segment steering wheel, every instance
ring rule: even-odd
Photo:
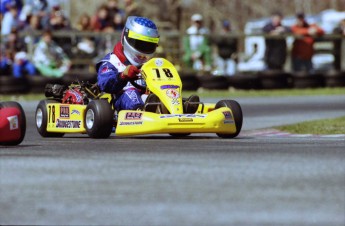
[[[130,83],[136,88],[144,92],[146,91],[146,86],[139,85],[139,84],[134,81],[136,80],[130,80]]]

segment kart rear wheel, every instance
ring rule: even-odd
[[[217,109],[223,107],[227,107],[231,109],[235,123],[236,127],[236,133],[232,134],[225,134],[217,133],[218,136],[224,138],[232,138],[236,137],[240,133],[242,126],[243,120],[243,116],[241,107],[238,102],[237,102],[234,100],[221,100],[216,104],[215,109]]]
[[[26,132],[26,118],[25,113],[22,107],[19,103],[13,101],[10,101],[6,102],[0,103],[0,108],[15,108],[19,109],[20,113],[20,115],[18,115],[18,121],[20,129],[20,134],[21,134],[18,140],[5,142],[1,142],[0,144],[3,145],[7,145],[9,146],[16,145],[20,144],[23,140],[25,136]]]
[[[93,138],[108,138],[110,135],[112,131],[113,125],[113,111],[110,104],[105,100],[93,100],[87,105],[85,117],[84,121],[85,123],[85,127],[88,135]]]
[[[48,114],[47,109],[47,104],[54,103],[59,103],[58,101],[54,100],[41,100],[38,105],[36,109],[35,117],[36,127],[39,133],[42,137],[63,137],[65,133],[61,133],[49,132],[47,130]]]

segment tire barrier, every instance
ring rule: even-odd
[[[198,79],[200,82],[200,86],[203,88],[213,90],[224,90],[229,88],[229,82],[227,78],[227,76],[219,76],[206,75],[198,77]]]
[[[297,72],[292,74],[292,78],[293,88],[315,88],[324,87],[324,78],[323,74],[319,73],[298,72]]]
[[[329,72],[324,74],[325,84],[326,87],[345,87],[345,71],[341,72],[337,71],[331,71]]]
[[[73,82],[78,80],[81,81],[88,81],[91,83],[96,83],[97,81],[97,75],[96,73],[92,73],[88,71],[72,71],[65,74],[62,79],[64,84],[67,85],[71,84]]]
[[[264,89],[285,89],[290,87],[290,77],[291,77],[289,73],[285,73],[284,71],[276,70],[270,70],[266,71],[258,72],[258,76],[261,84],[261,88]]]
[[[39,75],[35,76],[30,76],[27,78],[28,84],[30,88],[30,92],[33,93],[44,93],[45,88],[46,84],[50,83],[55,84],[63,84],[63,80],[60,78],[51,78],[43,77]]]
[[[261,89],[261,82],[259,77],[257,73],[244,73],[242,74],[238,74],[231,76],[228,77],[229,85],[229,86],[234,88],[237,89],[242,89],[246,90],[255,89]]]
[[[15,78],[11,76],[0,76],[0,93],[3,94],[22,94],[27,93],[30,91],[30,87],[26,78]]]
[[[306,73],[308,72],[289,73],[282,71],[260,71],[262,72],[250,73],[241,73],[231,76],[219,75],[215,76],[209,75],[198,75],[194,72],[180,72],[180,76],[183,84],[183,90],[190,91],[195,91],[201,88],[212,90],[225,90],[231,88],[246,90],[269,89],[277,89],[296,88],[300,89],[305,88],[336,87],[345,87],[345,71],[331,71],[324,73]],[[25,94],[30,92],[35,93],[44,93],[44,88],[47,83],[68,85],[77,80],[82,81],[89,81],[94,84],[97,80],[97,74],[85,71],[84,72],[69,72],[61,78],[50,78],[39,76],[30,76],[23,78],[15,78],[11,76],[0,76],[0,94]]]
[[[196,91],[200,86],[200,82],[196,74],[192,72],[182,72],[181,71],[180,76],[183,86],[183,90],[194,91]]]

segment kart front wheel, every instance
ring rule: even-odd
[[[240,133],[242,126],[243,120],[243,116],[241,107],[238,102],[237,102],[234,100],[220,100],[220,101],[216,103],[215,109],[217,109],[223,107],[227,107],[231,109],[235,123],[236,127],[236,132],[233,134],[227,134],[217,133],[218,136],[224,138],[232,138],[236,137]]]
[[[110,135],[112,131],[113,125],[113,111],[110,104],[105,100],[94,100],[89,103],[86,109],[85,118],[85,127],[88,135],[93,138],[108,138]]]
[[[54,100],[41,100],[38,105],[36,109],[35,118],[36,126],[37,130],[42,137],[63,137],[64,135],[64,133],[62,133],[48,132],[47,129],[48,118],[47,105],[51,103],[59,103],[58,101]]]

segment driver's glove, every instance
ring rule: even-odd
[[[138,79],[138,76],[137,76],[140,72],[140,71],[136,66],[132,65],[127,65],[129,66],[126,66],[125,70],[120,74],[120,78],[124,80],[131,81],[129,80],[134,80]]]

